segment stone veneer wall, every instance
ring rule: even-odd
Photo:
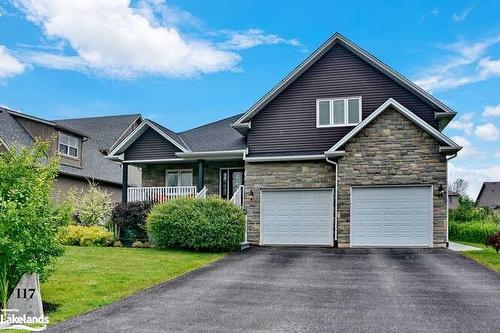
[[[197,185],[198,173],[198,167],[197,163],[173,163],[169,164],[150,164],[142,166],[142,186],[147,187],[165,186],[165,170],[185,169],[189,169],[193,170],[193,185]],[[220,168],[235,168],[244,167],[243,161],[205,161],[205,185],[208,190],[208,194],[219,194],[219,180]]]
[[[332,188],[335,184],[334,166],[323,160],[319,161],[279,162],[249,163],[245,163],[245,207],[247,212],[248,234],[248,241],[253,244],[259,244],[260,240],[260,190],[274,188],[288,188],[292,189],[307,188]],[[250,201],[250,190],[254,195],[254,199]]]
[[[384,112],[376,119],[348,142],[345,146],[345,156],[339,159],[338,184],[339,188],[338,197],[338,238],[339,246],[345,247],[350,245],[350,187],[357,185],[379,185],[424,184],[433,185],[433,238],[434,246],[440,247],[445,246],[447,239],[447,227],[446,196],[440,196],[438,189],[441,184],[446,190],[447,184],[447,163],[445,155],[439,153],[439,142],[419,127],[395,110],[389,109]]]

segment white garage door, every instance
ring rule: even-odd
[[[270,190],[262,191],[261,202],[261,220],[262,244],[268,245],[272,244],[295,245],[333,245],[333,191],[329,189],[327,190]]]
[[[432,230],[431,217],[432,208],[431,187],[353,187],[351,202],[351,246],[432,246]]]

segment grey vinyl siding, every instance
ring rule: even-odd
[[[125,154],[125,160],[142,160],[161,159],[178,158],[174,153],[182,151],[154,130],[150,128],[148,128],[131,146],[126,149]]]
[[[295,152],[324,152],[330,148],[351,130],[353,126],[324,128],[316,128],[316,99],[322,98],[362,96],[362,115],[363,119],[375,110],[389,98],[393,98],[438,130],[438,123],[434,116],[435,109],[418,97],[373,67],[341,45],[337,44],[257,114],[252,120],[252,128],[249,133],[247,141],[250,154]]]

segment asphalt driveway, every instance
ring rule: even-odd
[[[440,249],[336,249],[314,248],[254,248],[226,258],[210,266],[80,317],[69,320],[48,330],[55,332],[119,332],[224,331],[228,332],[251,331],[286,331],[396,332],[445,332],[500,332],[500,275],[448,250]]]

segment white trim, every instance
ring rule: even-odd
[[[362,96],[350,96],[346,97],[340,97],[324,98],[320,98],[316,99],[316,127],[319,128],[342,127],[348,127],[355,126],[362,121]],[[355,123],[348,123],[349,118],[348,101],[353,100],[357,99],[359,103],[359,107],[358,111],[359,117],[359,121]],[[344,123],[340,124],[334,124],[334,102],[340,100],[344,102]],[[320,125],[319,108],[319,102],[329,102],[329,125]]]
[[[434,228],[433,211],[434,206],[433,203],[433,196],[434,190],[432,184],[399,184],[395,185],[360,185],[350,186],[350,210],[349,225],[351,231],[349,235],[349,247],[359,248],[368,247],[379,247],[417,247],[421,248],[426,247],[434,248],[433,235],[433,226]],[[430,189],[430,200],[429,215],[430,219],[429,228],[429,245],[425,246],[421,246],[415,245],[410,246],[389,244],[382,245],[368,246],[363,245],[357,246],[353,246],[351,241],[352,235],[352,197],[352,192],[353,188],[389,188],[391,187],[425,187]]]
[[[438,131],[405,107],[392,98],[390,98],[385,102],[353,129],[325,153],[327,154],[335,151],[341,147],[355,135],[359,132],[383,112],[391,106],[405,116],[414,123],[423,129],[435,138],[444,142],[450,146],[458,149],[462,148],[442,133]]]
[[[79,160],[80,155],[81,139],[81,138],[74,135],[68,134],[69,133],[59,131],[58,133],[57,148],[57,153],[61,156],[72,159]],[[60,146],[62,145],[67,147],[68,154],[60,151]],[[76,149],[76,156],[69,154],[70,148]],[[62,136],[66,136],[68,139],[68,143],[61,142],[61,140]],[[70,144],[70,143],[71,138],[72,139],[76,140],[76,146]]]
[[[290,161],[311,160],[320,160],[325,158],[325,154],[319,154],[317,155],[305,155],[283,156],[275,156],[249,157],[245,157],[244,160],[248,162],[263,162],[284,161]]]
[[[236,125],[248,121],[266,105],[294,81],[326,53],[337,41],[367,62],[397,82],[420,96],[428,102],[440,109],[446,112],[454,113],[449,107],[405,77],[400,74],[381,61],[346,38],[339,33],[335,33],[313,53],[294,69],[265,95],[260,99],[243,115],[233,124]]]
[[[181,158],[187,158],[208,157],[239,157],[239,155],[244,155],[247,151],[247,149],[238,149],[238,150],[216,151],[209,151],[191,152],[193,151],[185,152],[180,152],[174,153]]]
[[[184,152],[191,152],[176,141],[162,131],[156,126],[148,120],[146,119],[133,131],[117,146],[109,153],[108,158],[115,157],[117,153],[121,153],[124,149],[125,150],[134,142],[146,131],[148,127],[153,129],[159,134],[178,148]]]
[[[179,187],[194,186],[193,183],[193,169],[166,169],[165,172],[165,187]],[[189,172],[191,175],[191,184],[189,185],[180,185],[180,174],[183,172]],[[168,186],[168,173],[177,173],[178,175],[178,185],[176,186]]]
[[[330,151],[325,152],[325,156],[328,158],[329,157],[335,158],[336,157],[341,157],[345,155],[345,151],[343,150],[337,150],[339,151],[328,152]]]
[[[221,193],[222,187],[222,170],[228,170],[228,176],[229,177],[229,172],[231,170],[242,170],[243,172],[243,182],[244,184],[245,173],[244,175],[245,170],[243,165],[242,167],[223,167],[219,168],[219,189],[218,193],[220,198],[222,195],[222,191]],[[229,193],[229,179],[230,178],[228,178],[227,187],[228,195]],[[231,198],[227,198],[228,200]]]
[[[120,163],[127,164],[149,163],[155,163],[174,162],[186,162],[186,160],[179,158],[173,158],[171,159],[161,159],[141,160],[124,160],[120,161]]]
[[[114,146],[121,141],[121,140],[124,136],[127,131],[136,123],[138,119],[141,119],[142,122],[142,117],[143,116],[139,115],[137,117],[127,128],[120,136],[113,144],[110,148],[113,148],[114,150]]]

